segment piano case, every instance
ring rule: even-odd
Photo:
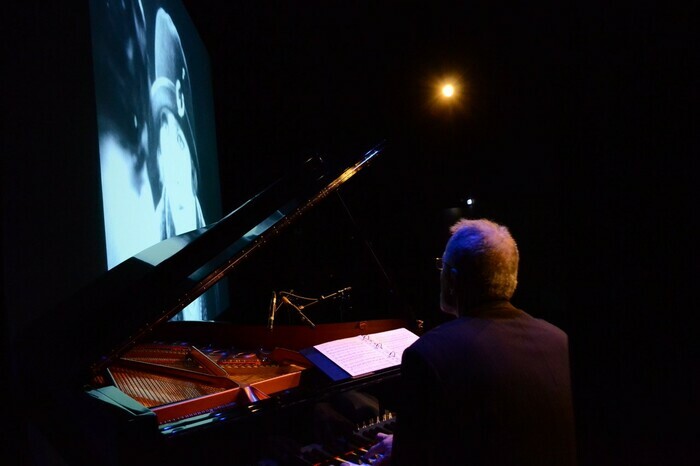
[[[29,414],[70,464],[255,464],[264,449],[289,447],[269,444],[271,438],[281,438],[283,430],[295,430],[295,419],[309,415],[309,404],[328,397],[329,393],[348,391],[397,378],[398,367],[339,383],[326,378],[298,351],[326,341],[407,326],[402,319],[320,324],[313,328],[303,325],[279,326],[273,329],[216,322],[173,322],[172,317],[218,282],[297,219],[371,163],[381,151],[381,145],[371,149],[344,168],[332,170],[319,159],[310,159],[296,172],[276,182],[219,221],[204,228],[163,241],[120,264],[62,304],[38,323],[20,347],[22,384],[19,388]],[[103,316],[119,316],[119,325],[112,324]],[[231,352],[231,347],[249,349]]]

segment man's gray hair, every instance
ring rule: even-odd
[[[470,281],[479,286],[482,291],[482,297],[489,300],[498,299],[510,299],[516,289],[519,259],[519,250],[507,227],[498,224],[488,219],[461,219],[450,228],[452,235],[447,245],[446,252],[449,256],[451,264],[457,271],[464,270]]]

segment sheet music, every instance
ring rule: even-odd
[[[352,376],[356,376],[401,364],[401,358],[404,350],[419,338],[405,327],[393,330],[341,339],[317,345],[315,348]]]

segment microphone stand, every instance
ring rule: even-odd
[[[308,324],[313,328],[317,327],[316,326],[303,312],[301,308],[290,301],[286,296],[282,296],[282,301],[290,306],[297,311],[302,318],[302,320],[306,322]]]
[[[344,296],[345,293],[350,291],[352,288],[348,286],[329,295],[325,296],[322,295],[319,300],[320,301],[333,298],[338,295]]]
[[[291,292],[280,292],[281,302],[277,307],[277,293],[273,291],[270,314],[268,320],[268,327],[271,331],[273,328],[275,315],[277,310],[284,304],[286,304],[293,308],[300,316],[302,320],[313,328],[317,326],[305,314],[302,310],[322,301],[334,298],[338,296],[345,297],[345,293],[350,291],[352,287],[346,287],[328,295],[323,295],[317,299],[311,300],[311,298],[302,298],[311,301],[305,305],[297,305],[290,300],[287,295],[291,295]]]
[[[273,292],[270,307],[270,312],[268,320],[268,328],[271,332],[273,330],[274,324],[275,315],[278,308],[277,303],[277,294],[274,290]]]

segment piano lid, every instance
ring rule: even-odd
[[[40,344],[60,339],[57,357],[70,359],[70,365],[77,371],[91,370],[98,371],[159,325],[168,320],[227,275],[257,250],[365,167],[381,152],[384,144],[378,144],[344,168],[332,168],[320,158],[309,159],[300,169],[275,182],[217,222],[200,229],[164,240],[116,266],[61,305],[42,322],[36,335]],[[75,380],[66,366],[56,372]],[[119,316],[116,322],[112,316]]]

